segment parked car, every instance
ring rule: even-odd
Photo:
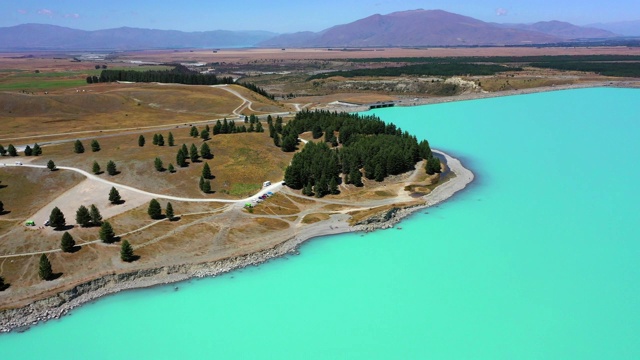
[[[46,220],[44,224],[44,226],[49,226],[50,224],[50,220]]]

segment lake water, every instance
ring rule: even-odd
[[[215,278],[181,283],[177,292],[170,286],[121,293],[77,309],[70,316],[35,327],[25,333],[0,335],[1,359],[241,358],[368,359],[640,359],[640,167],[636,163],[640,155],[639,90],[606,88],[563,91],[416,107],[377,110],[375,114],[431,141],[432,146],[457,156],[476,173],[476,182],[441,206],[421,211],[401,223],[402,230],[394,229],[367,234],[349,234],[312,240],[301,247],[301,254]]]

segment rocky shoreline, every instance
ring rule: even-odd
[[[474,177],[473,173],[461,165],[460,161],[442,152],[438,151],[444,156],[450,169],[457,176],[435,188],[432,192],[424,197],[426,204],[407,208],[395,208],[373,217],[369,223],[351,227],[346,223],[346,219],[340,219],[340,228],[326,225],[320,229],[310,229],[271,248],[245,255],[211,262],[160,267],[117,274],[111,274],[80,284],[69,290],[61,292],[54,296],[34,302],[24,307],[0,312],[0,332],[23,331],[41,322],[59,318],[75,308],[104,296],[126,290],[173,283],[190,279],[214,276],[244,267],[261,264],[271,259],[288,254],[296,254],[300,244],[315,237],[356,231],[371,231],[390,228],[414,212],[427,207],[435,205],[449,198],[472,182]]]

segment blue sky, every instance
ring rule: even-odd
[[[614,0],[609,2],[582,0],[437,0],[430,1],[406,0],[324,0],[310,1],[272,0],[235,0],[229,1],[209,0],[176,1],[94,0],[0,0],[0,28],[26,23],[45,23],[87,30],[114,28],[122,26],[189,31],[226,30],[266,30],[275,32],[318,31],[334,25],[350,22],[376,13],[385,14],[396,11],[416,9],[441,9],[491,22],[526,23],[551,20],[567,21],[579,25],[600,22],[610,22],[640,19],[640,5],[637,0]]]

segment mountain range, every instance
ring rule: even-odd
[[[187,32],[168,30],[155,30],[126,27],[106,30],[88,31],[43,24],[26,24],[0,28],[0,51],[45,50],[116,50],[190,48],[259,47],[375,47],[517,45],[557,43],[573,39],[599,39],[617,37],[616,33],[600,27],[583,27],[560,21],[539,22],[532,24],[504,24],[490,23],[469,17],[440,10],[424,10],[420,9],[393,13],[385,15],[376,14],[347,24],[337,25],[319,32],[301,32],[289,34],[278,34],[266,31],[223,31]],[[634,24],[622,24],[632,28]]]
[[[32,50],[125,50],[148,49],[187,48],[199,48],[212,47],[216,48],[231,47],[248,47],[278,35],[275,33],[264,31],[228,31],[222,30],[199,32],[186,32],[170,30],[156,30],[124,27],[112,29],[92,31],[79,30],[52,25],[36,24],[24,24],[11,27],[0,28],[0,50],[9,51]]]

